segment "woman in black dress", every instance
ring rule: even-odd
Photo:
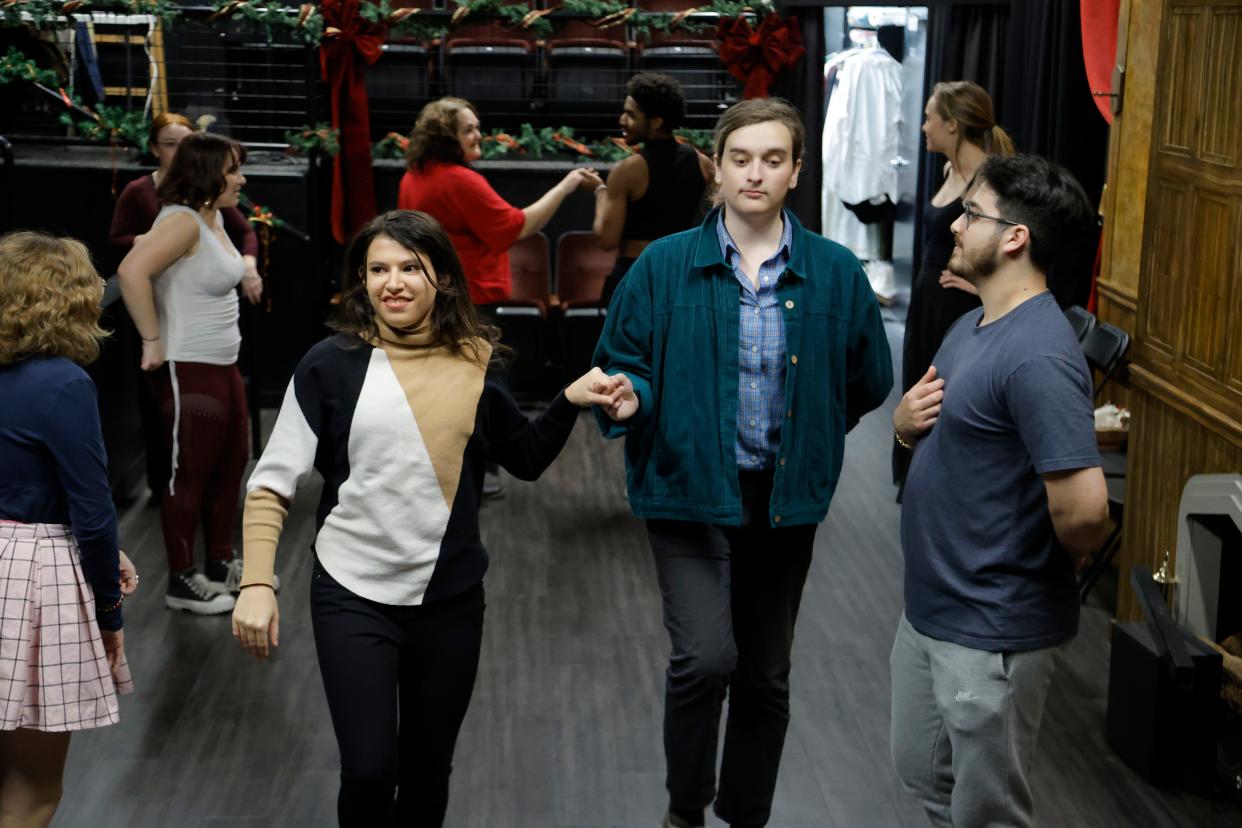
[[[903,348],[903,392],[909,390],[928,369],[949,327],[963,314],[980,305],[974,286],[946,270],[955,242],[949,226],[962,214],[961,200],[982,163],[992,154],[1006,155],[1015,152],[1010,137],[995,122],[992,103],[986,91],[971,81],[937,82],[926,105],[923,131],[928,152],[945,154],[944,181],[923,212],[923,261],[913,280]],[[893,465],[895,483],[903,484],[911,453],[894,442]]]

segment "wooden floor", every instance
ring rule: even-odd
[[[486,580],[488,606],[482,663],[474,699],[459,741],[448,825],[476,828],[655,828],[665,807],[661,737],[662,676],[668,645],[661,623],[655,575],[642,526],[626,509],[620,443],[603,441],[585,417],[559,461],[534,485],[509,480],[507,498],[485,506],[481,524],[494,562]],[[57,827],[334,826],[337,757],[313,649],[307,598],[316,486],[307,486],[293,507],[277,565],[281,577],[282,645],[273,661],[262,665],[245,657],[230,635],[228,616],[200,618],[163,609],[166,575],[155,510],[140,503],[122,515],[122,539],[144,575],[142,591],[127,603],[127,649],[139,691],[123,699],[121,725],[74,737]],[[885,410],[868,415],[848,439],[844,474],[829,516],[821,528],[799,620],[794,657],[792,718],[771,825],[780,828],[926,826],[921,810],[901,791],[888,760],[889,648],[902,605],[898,510],[888,478],[892,396]],[[1104,743],[1109,612],[1097,605],[1085,611],[1081,634],[1067,650],[1053,682],[1033,775],[1040,824],[1048,826],[1242,826],[1242,811],[1146,785]],[[902,329],[895,320],[888,329],[898,354]]]

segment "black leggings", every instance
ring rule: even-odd
[[[311,589],[312,620],[321,673],[341,757],[341,785],[338,801],[338,819],[341,826],[436,828],[444,823],[455,742],[473,691],[479,659],[485,601],[482,583],[452,598],[420,606],[390,606],[361,598],[337,583],[316,560]]]

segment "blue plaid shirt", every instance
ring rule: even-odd
[[[739,395],[736,449],[738,468],[748,470],[772,469],[779,444],[785,393],[785,339],[784,320],[776,295],[777,282],[783,278],[789,259],[793,225],[782,212],[783,227],[781,240],[776,253],[758,268],[759,286],[757,291],[740,266],[740,254],[726,227],[723,209],[717,223],[717,233],[723,257],[741,286],[739,309]]]

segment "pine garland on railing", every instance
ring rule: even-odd
[[[54,89],[59,88],[62,82],[58,73],[53,70],[39,68],[36,63],[14,46],[9,46],[5,54],[0,57],[0,85],[15,81],[23,81],[35,83]]]
[[[637,147],[626,144],[620,137],[612,137],[587,145],[576,139],[573,129],[566,126],[535,129],[530,123],[523,123],[515,134],[496,129],[482,139],[482,157],[486,160],[511,158],[538,159],[550,156],[564,158],[568,152],[581,162],[613,162],[621,160],[634,153]],[[712,152],[712,130],[682,129],[675,130],[676,139],[691,145],[708,155]],[[384,140],[375,145],[377,149],[405,136],[390,132]],[[381,155],[377,153],[374,157],[404,157],[396,155]]]
[[[360,6],[360,16],[370,22],[387,26],[388,37],[412,40],[425,44],[429,44],[443,39],[450,30],[445,22],[428,21],[418,15],[419,9],[413,8],[403,8],[393,9],[388,0],[381,0],[377,3],[363,1]]]
[[[299,130],[290,131],[285,133],[285,139],[289,146],[287,152],[292,155],[299,155],[308,154],[314,151],[319,151],[329,156],[336,156],[340,151],[339,130],[331,127],[328,122],[320,122],[313,125],[308,125]]]
[[[372,159],[386,159],[391,160],[404,158],[409,144],[409,138],[396,132],[389,132],[384,138],[374,144],[372,148]]]
[[[553,33],[555,27],[546,17],[550,10],[533,10],[525,3],[508,3],[504,0],[457,0],[457,8],[450,19],[450,26],[458,24],[468,16],[484,14],[494,15],[509,24],[509,29],[524,28],[540,36],[547,36]]]
[[[122,107],[101,104],[94,108],[92,119],[80,118],[75,119],[71,112],[62,112],[59,118],[60,123],[75,129],[81,137],[95,142],[116,144],[122,143],[139,148],[145,147],[150,124],[149,120],[141,110],[127,111]]]
[[[315,5],[306,2],[296,9],[276,0],[267,3],[260,0],[216,0],[209,22],[224,18],[240,17],[263,29],[269,42],[273,39],[273,27],[287,28],[297,37],[309,45],[318,45],[322,36],[323,18]]]

